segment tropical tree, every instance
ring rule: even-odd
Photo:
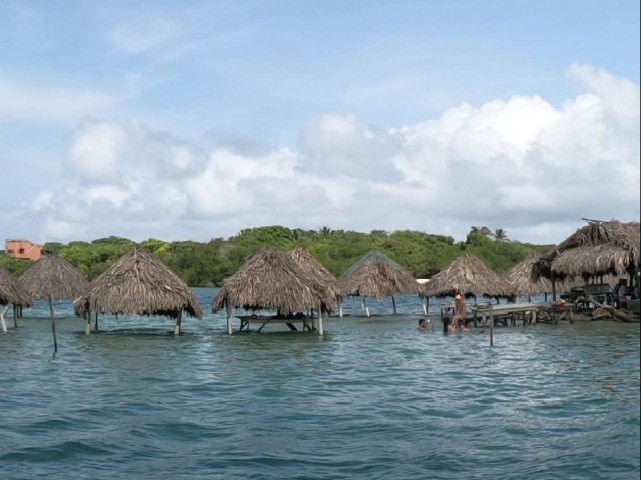
[[[497,228],[494,233],[494,237],[496,241],[503,242],[509,241],[506,230],[505,230],[501,228]]]

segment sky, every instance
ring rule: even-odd
[[[0,236],[40,242],[89,241],[113,235],[139,241],[149,239],[206,241],[234,236],[244,229],[272,225],[315,231],[323,227],[363,232],[413,230],[465,239],[473,225],[505,230],[511,240],[541,244],[559,243],[585,224],[584,219],[640,220],[640,16],[638,0],[212,0],[150,1],[3,0],[0,9]]]

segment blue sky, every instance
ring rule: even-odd
[[[172,2],[10,1],[0,2],[0,163],[5,181],[0,192],[0,234],[40,241],[90,240],[114,234],[134,239],[199,240],[235,235],[242,228],[276,224],[313,230],[323,226],[361,231],[414,229],[464,238],[473,224],[505,229],[513,240],[550,243],[559,242],[583,224],[580,217],[639,220],[639,1],[363,1],[193,1]]]

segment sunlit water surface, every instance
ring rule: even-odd
[[[369,302],[372,318],[362,317],[357,299],[346,303],[346,319],[326,318],[323,338],[312,332],[289,332],[284,326],[269,326],[261,333],[226,335],[224,314],[209,313],[214,289],[194,289],[206,313],[204,320],[184,319],[182,336],[174,338],[172,321],[164,318],[100,317],[99,333],[85,336],[83,320],[72,315],[71,302],[56,302],[59,352],[54,355],[48,306],[41,302],[26,310],[16,329],[9,313],[9,334],[0,335],[0,479],[62,478],[67,479],[315,479],[352,478],[379,479],[526,479],[639,479],[640,415],[640,337],[638,324],[600,323],[497,327],[491,349],[488,329],[477,328],[466,334],[443,335],[439,326],[423,334],[416,328],[422,309],[416,297],[397,298],[398,315],[393,317],[391,302]],[[432,304],[431,317],[438,319],[438,305]]]

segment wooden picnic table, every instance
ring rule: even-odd
[[[508,317],[515,323],[515,316],[521,316],[523,320],[523,325],[531,323],[536,323],[537,320],[538,304],[528,303],[491,304],[489,303],[478,304],[471,307],[474,315],[474,323],[476,327],[479,317],[483,322],[483,326],[485,326],[489,318],[493,325],[502,319],[506,321]],[[531,319],[527,318],[529,313]],[[507,325],[507,321],[504,323]]]

